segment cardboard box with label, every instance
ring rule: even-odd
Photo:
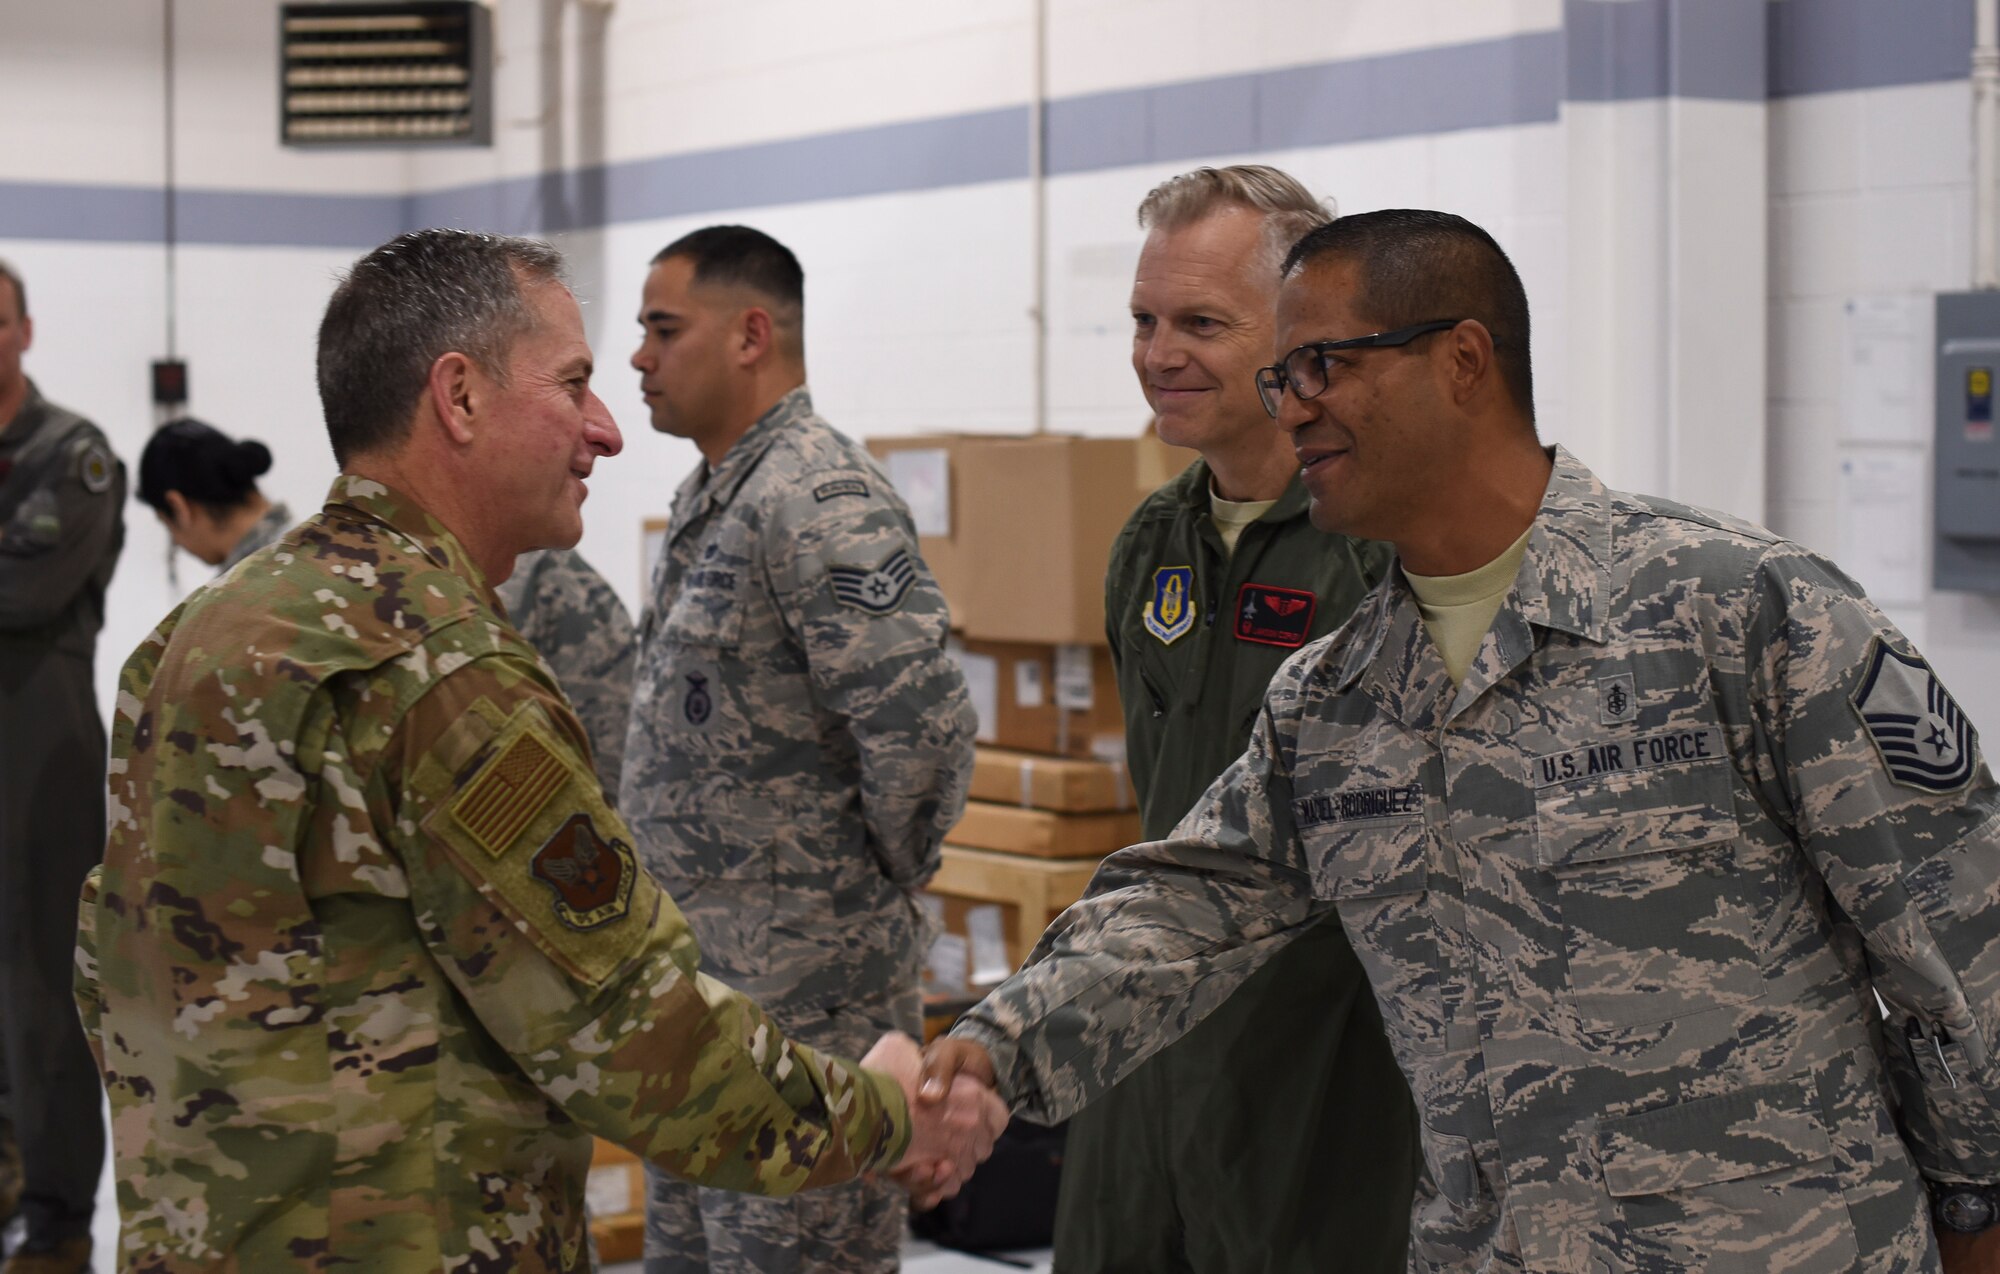
[[[981,745],[977,750],[969,791],[971,799],[1067,813],[1095,813],[1134,810],[1136,797],[1122,760],[1087,760],[1045,756]]]
[[[1142,835],[1137,811],[1106,813],[1065,813],[971,800],[959,822],[948,835],[952,843],[967,847],[1047,858],[1098,858],[1139,841]]]
[[[951,651],[958,661],[979,719],[978,742],[999,747],[1048,755],[1123,761],[1124,727],[1113,669],[1107,648],[966,640],[952,642]]]
[[[949,601],[954,628],[982,640],[1060,644],[1104,643],[1103,587],[1111,545],[1129,515],[1148,494],[1181,472],[1196,454],[1148,438],[1089,438],[1073,436],[925,435],[870,439],[867,445],[911,509],[923,554]]]

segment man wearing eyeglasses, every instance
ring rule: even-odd
[[[1328,218],[1324,207],[1295,177],[1262,165],[1185,172],[1150,191],[1137,214],[1147,233],[1132,288],[1133,366],[1164,441],[1200,450],[1201,458],[1139,507],[1116,540],[1106,580],[1107,635],[1124,705],[1129,764],[1148,839],[1164,838],[1244,746],[1271,675],[1300,647],[1340,625],[1387,568],[1387,546],[1314,530],[1291,444],[1259,407],[1253,377],[1270,352],[1278,267],[1289,244]],[[1366,1274],[1404,1269],[1416,1125],[1362,970],[1337,922],[1329,918],[1271,962],[1219,1012],[1076,1118],[1069,1129],[1055,1236],[1056,1267],[1064,1274],[1317,1274],[1330,1268]]]
[[[2000,1256],[2000,909],[2000,794],[1971,724],[1918,652],[1833,564],[1755,525],[1612,489],[1534,431],[1525,293],[1499,245],[1461,217],[1393,210],[1342,219],[1310,233],[1290,251],[1276,309],[1279,362],[1259,379],[1299,458],[1317,526],[1392,541],[1399,563],[1349,626],[1291,659],[1271,684],[1248,749],[1165,841],[1120,851],[1030,959],[932,1053],[926,1085],[967,1070],[1037,1117],[1062,1117],[1213,1008],[1264,959],[1333,912],[1365,966],[1420,1115],[1427,1174],[1414,1215],[1412,1258],[1418,1269],[1928,1271],[1994,1269]]]

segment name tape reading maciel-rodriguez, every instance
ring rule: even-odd
[[[1326,794],[1295,798],[1293,803],[1295,823],[1301,829],[1322,825],[1413,816],[1422,814],[1424,790],[1419,782],[1406,785],[1349,789]]]
[[[1603,775],[1650,770],[1666,766],[1721,759],[1726,756],[1719,727],[1709,726],[1686,729],[1662,731],[1622,739],[1613,738],[1565,751],[1536,756],[1529,763],[1531,778],[1538,789]]]

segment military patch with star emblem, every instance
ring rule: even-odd
[[[1874,639],[1864,676],[1850,699],[1891,778],[1900,785],[1937,793],[1953,792],[1968,784],[1976,768],[1976,735],[1970,721],[1922,658],[1895,651],[1879,636]]]
[[[898,548],[874,568],[846,565],[833,565],[828,570],[835,598],[843,604],[873,615],[888,615],[899,608],[917,579],[916,565],[907,548]]]

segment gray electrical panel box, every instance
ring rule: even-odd
[[[1936,309],[1937,358],[1936,375],[1935,504],[1934,585],[1941,590],[2000,593],[2000,438],[1996,438],[1995,377],[2000,371],[2000,291],[1938,295]]]

